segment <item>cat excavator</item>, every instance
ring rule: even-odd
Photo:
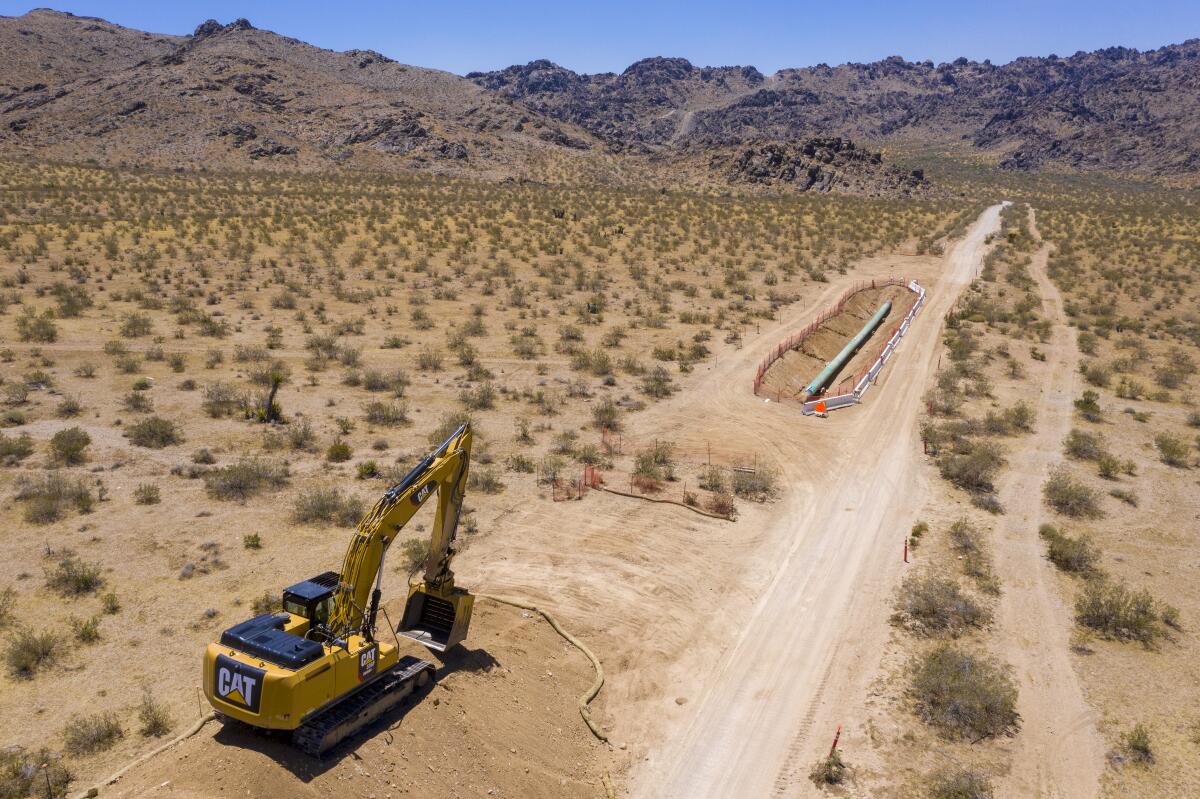
[[[469,425],[463,425],[385,494],[358,524],[339,572],[326,572],[288,587],[283,593],[281,611],[259,615],[225,630],[217,642],[209,644],[203,656],[203,684],[206,697],[222,719],[232,719],[260,729],[289,732],[294,746],[317,758],[433,681],[435,668],[432,662],[400,653],[400,635],[440,652],[457,645],[467,634],[475,597],[456,584],[450,567],[468,475],[472,435]],[[436,505],[423,579],[409,587],[406,605],[392,642],[376,638],[385,556],[389,547],[413,516],[434,497]]]

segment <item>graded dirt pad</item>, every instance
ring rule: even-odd
[[[594,678],[587,659],[552,630],[541,616],[483,599],[477,601],[468,648],[439,664],[438,682],[412,705],[388,716],[372,729],[318,761],[298,753],[281,740],[268,737],[236,724],[209,723],[195,736],[129,773],[113,786],[103,788],[101,796],[201,798],[222,795],[263,797],[390,796],[596,797],[604,795],[595,755],[600,745],[579,720],[576,700]],[[394,619],[403,607],[395,602],[388,610]]]
[[[884,302],[890,300],[893,304],[889,314],[832,381],[830,390],[853,377],[874,361],[883,345],[916,301],[916,295],[904,286],[886,286],[857,292],[846,304],[843,311],[828,320],[796,347],[788,351],[769,368],[764,378],[760,393],[766,397],[782,398],[799,397],[809,383],[824,367],[859,331]]]

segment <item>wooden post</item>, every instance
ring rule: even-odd
[[[903,553],[903,557],[904,563],[908,563],[908,537],[906,536],[904,540]]]

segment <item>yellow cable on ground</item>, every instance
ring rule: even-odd
[[[119,770],[102,782],[94,786],[86,792],[77,795],[77,799],[85,799],[86,797],[97,796],[101,786],[107,786],[116,782],[129,771],[197,733],[207,722],[215,719],[215,713],[209,712],[203,716],[190,728],[172,740],[141,756]]]
[[[599,692],[604,683],[604,674],[598,658],[579,640],[565,631],[549,613],[532,604],[519,600],[506,598],[485,594],[476,594],[481,597],[522,609],[538,613],[543,616],[557,633],[583,653],[590,661],[596,672],[596,679],[590,688],[578,701],[581,716],[592,733],[598,739],[607,743],[608,739],[591,718],[588,705]]]

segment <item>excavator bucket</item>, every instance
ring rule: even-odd
[[[467,591],[457,587],[446,590],[437,590],[420,583],[411,587],[398,633],[422,644],[430,649],[441,652],[453,647],[466,637],[472,613],[474,597]]]

